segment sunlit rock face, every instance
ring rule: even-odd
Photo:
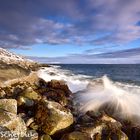
[[[70,126],[73,122],[73,116],[70,111],[65,108],[58,103],[57,102],[49,101],[45,100],[45,101],[38,103],[37,109],[35,117],[36,121],[38,124],[41,130],[47,134],[52,135],[58,131],[59,131]]]
[[[29,75],[29,73],[32,71],[30,70],[35,70],[38,66],[38,64],[30,60],[23,57],[10,52],[2,48],[0,48],[0,81],[5,81],[17,78],[19,78]]]

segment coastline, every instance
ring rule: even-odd
[[[37,67],[36,71],[34,71],[29,75],[19,79],[14,79],[5,83],[7,84],[0,88],[0,110],[3,117],[2,117],[0,125],[2,128],[3,133],[8,130],[9,133],[20,134],[18,133],[31,133],[32,135],[30,139],[40,140],[44,139],[55,140],[70,140],[74,139],[83,140],[90,140],[94,139],[97,140],[109,138],[121,140],[125,140],[133,138],[134,139],[139,136],[139,132],[140,128],[133,125],[126,121],[114,119],[103,111],[99,112],[89,111],[85,112],[81,112],[78,108],[79,104],[75,102],[74,97],[72,92],[67,85],[63,80],[51,80],[46,81],[37,76],[39,75],[36,72],[45,65],[39,65],[42,67]],[[12,114],[14,119],[6,120],[11,125],[5,124],[3,119],[8,116],[9,116],[9,113]],[[21,135],[17,135],[25,139],[27,139],[26,135],[23,137]],[[23,128],[20,131],[15,128]],[[136,134],[133,133],[134,129],[135,129]],[[52,75],[55,73],[49,73]],[[16,119],[16,125],[14,124]]]

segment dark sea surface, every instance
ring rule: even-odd
[[[76,74],[80,74],[92,76],[96,78],[99,78],[105,75],[114,81],[125,82],[130,83],[134,83],[138,85],[140,85],[140,65],[138,64],[59,64],[60,67],[61,65],[61,69],[64,69],[72,71],[72,73]]]

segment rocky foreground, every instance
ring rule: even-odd
[[[35,74],[27,78],[12,82],[5,85],[0,88],[0,140],[129,140],[140,140],[140,130],[138,127],[134,127],[131,123],[127,122],[120,122],[112,118],[103,112],[97,112],[89,111],[85,113],[82,113],[77,110],[77,106],[73,98],[73,95],[66,84],[62,81],[57,81],[53,80],[46,83],[43,79],[38,78]]]

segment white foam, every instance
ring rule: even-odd
[[[68,86],[73,93],[77,92],[78,91],[86,89],[88,84],[89,84],[89,80],[86,79],[90,77],[89,76],[81,75],[75,75],[70,72],[71,71],[59,69],[61,68],[58,66],[53,66],[51,67],[47,67],[44,69],[42,69],[38,71],[38,75],[39,77],[44,79],[45,81],[56,80],[61,80],[65,81]]]
[[[140,119],[140,113],[139,109],[140,105],[140,87],[138,86],[133,85],[129,84],[125,84],[118,82],[114,82],[110,80],[107,76],[104,76],[98,79],[92,79],[91,81],[91,77],[84,75],[76,75],[72,73],[70,72],[72,71],[63,70],[59,67],[50,67],[43,69],[39,70],[38,75],[41,79],[42,78],[47,81],[54,80],[63,80],[66,82],[70,89],[73,93],[78,92],[76,93],[77,101],[82,105],[80,109],[85,112],[91,110],[97,111],[98,110],[102,107],[108,103],[108,106],[104,106],[111,110],[113,109],[114,111],[114,116],[118,116],[121,118],[127,118],[132,116],[136,116]]]
[[[78,101],[82,102],[84,104],[81,106],[81,110],[86,112],[87,111],[92,110],[96,111],[100,109],[101,107],[108,111],[113,110],[113,114],[111,115],[117,116],[120,118],[131,118],[132,116],[136,116],[140,118],[140,113],[139,109],[140,105],[140,87],[136,86],[127,85],[119,83],[120,84],[113,83],[107,76],[103,76],[100,80],[99,82],[95,81],[95,83],[91,84],[90,85],[86,91],[79,94]],[[104,106],[107,102],[108,106]]]

